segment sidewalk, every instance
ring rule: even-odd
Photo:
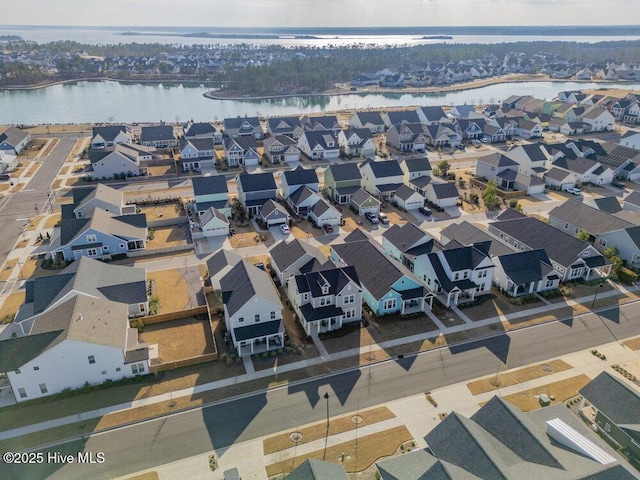
[[[0,441],[51,428],[100,417],[116,412],[171,400],[178,397],[188,396],[232,385],[271,376],[275,373],[272,369],[246,373],[242,375],[179,390],[122,404],[106,407],[99,409],[26,426],[11,430],[0,432]],[[373,351],[386,350],[395,346],[436,338],[441,334],[445,335],[466,330],[501,322],[503,318],[512,319],[535,313],[542,313],[556,309],[562,305],[546,305],[529,310],[473,322],[472,325],[465,324],[449,327],[445,327],[440,330],[413,335],[384,342],[374,345],[355,348],[330,354],[326,353],[321,356],[277,367],[277,373],[283,373],[305,368],[327,362],[356,356]],[[602,294],[600,298],[616,295],[618,290],[613,290]],[[573,300],[575,302],[587,302],[591,300],[591,296]]]

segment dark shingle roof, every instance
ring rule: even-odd
[[[394,246],[403,253],[418,244],[431,242],[431,246],[433,246],[433,238],[427,233],[415,225],[409,222],[408,222],[401,226],[395,225],[392,226],[383,233],[383,237]]]
[[[536,249],[507,254],[498,257],[497,261],[500,262],[505,273],[517,286],[539,281],[552,270],[551,262],[543,249]]]
[[[205,135],[212,135],[218,131],[211,123],[205,122],[196,122],[188,125],[184,132],[186,138]]]
[[[379,112],[373,111],[368,112],[356,112],[356,114],[360,120],[360,121],[364,126],[368,123],[375,125],[383,125],[384,123]]]
[[[223,301],[227,308],[229,315],[233,315],[255,296],[258,296],[276,305],[281,305],[279,296],[268,274],[262,270],[244,260],[242,260],[231,269],[220,281]]]
[[[324,295],[321,286],[327,284],[329,287],[329,294],[336,295],[341,292],[344,287],[351,281],[360,286],[360,283],[355,268],[352,266],[345,267],[305,273],[294,277],[300,293],[305,292],[311,293],[312,297],[319,297]]]
[[[478,161],[494,166],[498,168],[506,167],[519,166],[519,164],[510,158],[500,153],[492,153],[492,154],[479,158]]]
[[[407,110],[403,111],[390,111],[386,113],[388,117],[391,125],[395,125],[403,123],[420,123],[419,117],[415,110]]]
[[[175,139],[173,128],[174,127],[162,125],[160,126],[145,126],[141,127],[140,142],[146,142],[162,140],[171,140]]]
[[[342,181],[355,180],[361,180],[361,174],[357,164],[353,163],[346,163],[344,164],[333,164],[328,167],[333,177],[336,182]]]
[[[604,371],[578,392],[617,425],[635,425],[640,429],[640,395],[613,375]]]
[[[306,169],[299,165],[295,170],[286,171],[282,174],[286,180],[286,181],[289,186],[296,185],[305,185],[317,183],[319,182],[315,169]]]
[[[611,214],[616,213],[622,210],[622,207],[619,202],[617,198],[613,196],[610,197],[605,197],[597,198],[591,201],[597,206],[595,207],[600,210]]]
[[[288,474],[285,478],[287,480],[347,480],[347,476],[342,466],[336,463],[309,458]]]
[[[269,172],[265,173],[257,173],[251,174],[245,173],[238,175],[238,181],[241,185],[242,191],[246,193],[251,192],[271,190],[276,190],[276,184],[272,173]]]
[[[384,161],[373,161],[365,162],[362,164],[368,163],[375,177],[379,179],[392,176],[402,176],[403,173],[397,161],[395,160],[388,160]]]
[[[579,202],[572,200],[568,200],[563,203],[553,208],[549,213],[549,217],[554,217],[564,222],[566,222],[593,235],[600,235],[600,234],[632,227],[632,224],[606,212]]]
[[[466,221],[456,224],[452,224],[442,230],[441,234],[443,238],[457,241],[462,245],[470,245],[481,242],[491,241],[491,246],[489,252],[491,256],[503,255],[513,253],[513,250],[506,246],[489,234]]]
[[[222,175],[213,175],[215,176],[197,177],[192,178],[192,183],[194,194],[197,198],[197,196],[228,193],[227,183],[225,177]]]
[[[439,183],[435,182],[431,182],[430,186],[431,185],[437,198],[439,199],[443,199],[457,197],[459,196],[459,194],[455,184],[448,182]]]
[[[432,168],[428,159],[426,158],[412,158],[410,159],[403,159],[402,161],[406,166],[408,172],[431,171]]]
[[[242,341],[254,338],[261,337],[278,333],[282,328],[282,320],[272,320],[274,321],[261,322],[256,324],[233,328],[236,341]]]
[[[98,126],[92,128],[92,138],[99,134],[105,141],[112,142],[121,132],[126,134],[126,127],[123,125],[115,125],[113,126]]]
[[[299,260],[305,256],[311,259],[315,258],[321,263],[325,262],[326,258],[320,250],[306,242],[302,242],[298,239],[295,239],[288,243],[281,241],[277,243],[270,249],[269,253],[273,262],[278,268],[282,272]]]

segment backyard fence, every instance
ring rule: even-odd
[[[192,250],[196,247],[194,243],[188,243],[184,245],[179,245],[171,247],[166,247],[154,249],[151,249],[127,252],[127,256],[132,258],[152,255],[168,253],[176,252],[181,251]]]
[[[192,365],[214,361],[218,358],[218,352],[213,352],[215,353],[206,354],[181,360],[174,361],[150,366],[150,372],[155,374],[156,373],[163,371],[171,370],[187,366]]]
[[[148,325],[172,321],[198,315],[207,314],[208,318],[211,318],[208,314],[209,311],[207,306],[206,305],[200,306],[190,309],[167,313],[154,315],[150,315],[146,317],[141,318],[144,324]]]
[[[507,199],[518,198],[526,195],[525,191],[516,190],[514,191],[501,189],[500,187],[496,187],[496,193],[499,197]],[[475,187],[483,190],[487,187],[488,183],[487,181],[484,181],[478,178],[472,177],[470,183],[471,187]]]

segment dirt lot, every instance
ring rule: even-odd
[[[158,205],[139,205],[140,213],[145,213],[148,221],[179,218],[183,216],[186,218],[186,214],[181,206],[177,202],[172,204]]]
[[[7,281],[13,270],[18,261],[17,257],[12,259],[8,259],[4,264],[1,271],[0,272],[0,281]]]
[[[23,289],[19,291],[15,292],[8,296],[0,308],[0,324],[5,323],[10,323],[13,319],[19,308],[25,301],[25,293]]]
[[[639,337],[623,342],[626,346],[632,350],[637,351],[635,350],[640,350],[640,337]]]
[[[545,393],[556,398],[551,401],[551,405],[558,404],[576,395],[578,391],[592,380],[587,376],[583,374],[568,379],[537,387],[504,397],[504,399],[515,405],[521,410],[525,412],[541,408],[539,401],[535,396]]]
[[[183,245],[187,244],[188,234],[188,226],[181,225],[177,226],[159,227],[154,228],[154,238],[147,241],[146,248],[149,250],[153,249]]]
[[[171,174],[175,174],[176,170],[175,165],[161,165],[157,166],[148,167],[148,176],[161,176]]]
[[[147,273],[148,281],[153,283],[153,290],[152,297],[157,297],[159,300],[159,313],[168,313],[183,310],[189,303],[189,298],[190,294],[187,282],[179,269],[173,269]]]
[[[179,320],[149,325],[146,325],[140,337],[142,341],[150,345],[157,344],[159,358],[151,364],[166,363],[216,352],[209,320],[190,317]]]

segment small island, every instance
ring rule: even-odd
[[[426,35],[420,38],[423,40],[452,40],[453,38],[452,36],[448,35]]]

